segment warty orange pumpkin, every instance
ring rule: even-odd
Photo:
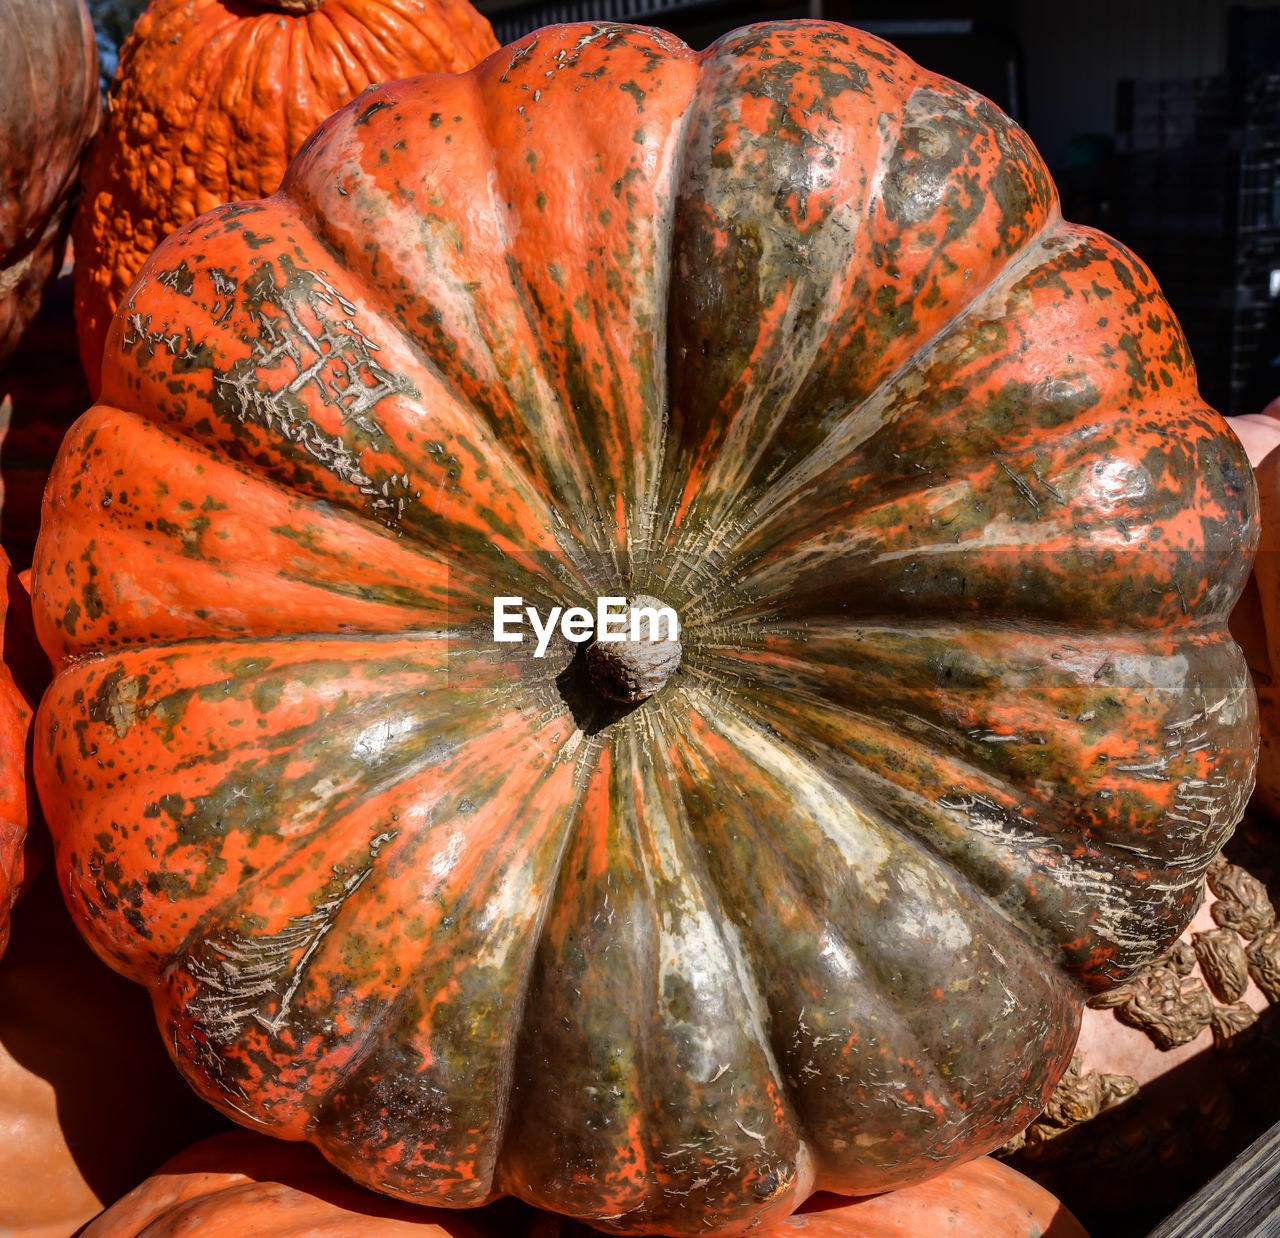
[[[83,201],[74,222],[76,306],[82,360],[93,391],[98,392],[106,331],[116,307],[148,255],[165,235],[218,204],[270,194],[278,187],[290,159],[316,124],[371,84],[428,71],[468,69],[497,46],[487,21],[465,0],[152,0],[122,50],[103,129],[85,164]]]
[[[100,110],[97,50],[85,0],[0,0],[0,207],[0,365],[5,361],[38,309],[46,283],[58,272],[68,229],[82,153],[98,125]]]
[[[788,1213],[815,1188],[857,1195],[916,1182],[1006,1141],[1040,1110],[1069,1059],[1085,996],[1120,981],[1180,933],[1252,783],[1257,717],[1246,668],[1225,627],[1257,538],[1256,491],[1240,444],[1199,398],[1184,338],[1147,269],[1104,235],[1062,222],[1047,172],[1023,133],[990,104],[852,28],[805,22],[747,27],[699,54],[658,31],[611,25],[546,28],[461,75],[431,75],[371,90],[316,131],[273,198],[216,209],[161,246],[112,323],[101,400],[73,430],[50,480],[33,581],[41,638],[60,669],[38,719],[37,773],[69,905],[101,956],[149,988],[167,1041],[194,1087],[238,1122],[316,1144],[348,1175],[405,1200],[469,1207],[506,1192],[618,1233],[736,1234]],[[647,593],[677,613],[680,649],[643,701],[602,695],[581,644],[498,643],[497,599],[519,596],[536,611]]]

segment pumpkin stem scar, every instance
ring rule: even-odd
[[[673,610],[649,594],[639,594],[629,600],[627,615],[619,617],[613,629],[638,635],[640,639],[622,638],[602,639],[601,632],[585,653],[591,679],[598,691],[612,700],[630,703],[643,701],[658,692],[681,665],[683,650],[676,631],[671,630],[652,613]]]

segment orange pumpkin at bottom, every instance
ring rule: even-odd
[[[328,1238],[586,1238],[595,1232],[570,1219],[536,1211],[510,1200],[475,1211],[427,1209],[387,1199],[346,1181],[309,1145],[274,1140],[249,1132],[233,1132],[204,1140],[179,1154],[85,1229],[82,1238],[171,1238],[199,1233],[200,1238],[293,1238],[322,1233]],[[814,1195],[799,1213],[761,1228],[757,1238],[1045,1238],[1089,1238],[1077,1220],[1051,1193],[1009,1167],[984,1156],[928,1181],[876,1196],[852,1199],[825,1194]]]
[[[815,1195],[800,1212],[765,1229],[759,1238],[935,1238],[1089,1238],[1085,1230],[1064,1205],[1037,1183],[995,1160],[983,1157],[922,1183],[872,1197],[850,1200],[828,1195]]]
[[[322,1233],[327,1238],[513,1238],[527,1231],[539,1214],[518,1204],[514,1222],[507,1202],[471,1213],[420,1207],[379,1196],[345,1179],[310,1145],[281,1141],[241,1130],[202,1140],[180,1153],[94,1221],[81,1238],[170,1238],[197,1234],[202,1238],[303,1238]]]

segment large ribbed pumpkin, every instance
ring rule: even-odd
[[[100,108],[96,44],[84,0],[0,0],[0,365],[8,356],[39,307],[42,291],[61,263],[81,156],[98,123]]]
[[[40,635],[60,668],[37,722],[38,779],[69,904],[101,955],[151,989],[167,1041],[195,1087],[236,1120],[315,1144],[352,1177],[398,1197],[461,1207],[507,1192],[620,1233],[729,1234],[790,1210],[814,1188],[861,1194],[919,1180],[1001,1143],[1036,1115],[1068,1061],[1084,995],[1119,981],[1181,931],[1252,782],[1257,719],[1246,667],[1225,629],[1257,536],[1256,492],[1240,444],[1199,398],[1182,334],[1145,267],[1103,235],[1062,222],[1051,183],[1025,136],[990,104],[846,26],[806,22],[748,27],[698,55],[662,32],[612,25],[546,28],[461,76],[431,75],[370,91],[319,129],[272,198],[211,211],[158,250],[111,327],[101,402],[72,431],[47,490],[34,582]],[[647,594],[675,612],[681,648],[641,645],[495,642],[495,598],[523,597],[545,623],[553,605]]]
[[[83,201],[75,222],[77,316],[83,362],[93,391],[99,387],[103,346],[111,316],[146,258],[164,236],[218,204],[270,194],[279,186],[289,160],[315,125],[370,84],[430,71],[465,71],[497,46],[487,21],[465,0],[152,0],[122,50],[102,133],[86,161]]]

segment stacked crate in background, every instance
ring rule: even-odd
[[[1117,112],[1117,191],[1115,232],[1151,266],[1187,334],[1207,402],[1229,415],[1258,411],[1280,393],[1280,75],[1233,73],[1220,77],[1120,83]]]

